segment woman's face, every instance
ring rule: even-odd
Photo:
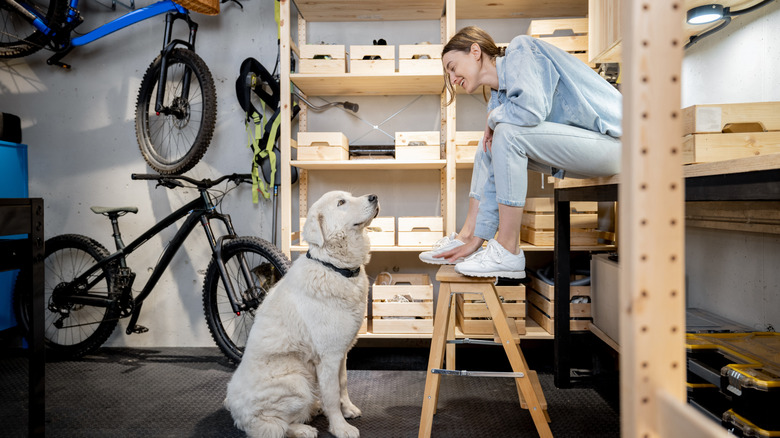
[[[442,56],[442,61],[445,72],[448,74],[448,79],[454,88],[459,85],[468,93],[473,93],[481,85],[478,80],[479,79],[480,65],[479,61],[481,53],[473,53],[476,51],[466,52],[453,50],[446,53]]]

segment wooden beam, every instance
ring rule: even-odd
[[[623,69],[623,145],[619,197],[621,241],[619,288],[619,303],[621,338],[621,437],[660,437],[659,403],[657,394],[661,391],[680,401],[684,401],[686,368],[684,338],[685,333],[684,244],[684,192],[681,132],[680,77],[684,42],[680,23],[685,12],[682,2],[675,0],[646,1],[627,0],[622,3],[622,27],[625,47]]]

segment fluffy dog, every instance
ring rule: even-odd
[[[340,438],[359,438],[359,430],[344,419],[359,417],[362,413],[350,400],[347,390],[346,355],[355,342],[364,316],[368,291],[368,281],[363,265],[369,261],[370,245],[365,228],[380,211],[376,195],[353,197],[349,192],[327,192],[311,207],[303,231],[303,238],[310,244],[309,252],[295,261],[286,275],[279,281],[259,308],[249,335],[242,360],[228,384],[225,406],[231,413],[236,426],[252,437],[317,437],[318,433],[315,427],[304,424],[321,409],[328,419],[330,433]]]

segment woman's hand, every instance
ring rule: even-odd
[[[456,262],[459,258],[463,257],[464,258],[470,255],[480,249],[484,241],[485,240],[478,237],[474,236],[467,242],[464,242],[464,245],[459,246],[454,249],[438,255],[434,257],[447,259],[450,263]]]
[[[486,127],[485,132],[483,138],[483,148],[485,152],[491,151],[492,147],[493,129]]]

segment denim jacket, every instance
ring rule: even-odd
[[[488,125],[493,130],[498,123],[507,123],[523,126],[535,126],[544,121],[572,125],[618,138],[622,133],[621,123],[622,115],[622,96],[615,88],[583,62],[551,44],[529,36],[523,35],[514,38],[506,49],[505,56],[496,58],[496,65],[499,82],[499,90],[491,90],[491,97],[488,106]]]

